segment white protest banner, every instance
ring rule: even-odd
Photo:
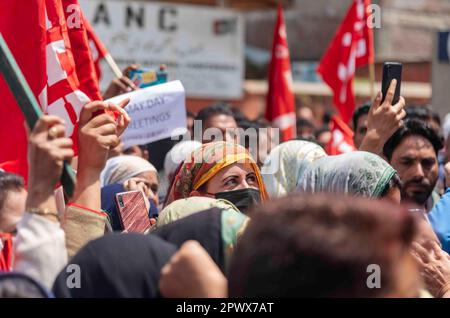
[[[118,103],[126,98],[130,98],[130,102],[125,109],[131,117],[132,121],[121,137],[125,148],[135,145],[141,145],[162,139],[170,137],[174,134],[180,135],[186,133],[187,120],[186,119],[185,96],[184,88],[180,81],[174,81],[167,83],[154,86],[128,93],[106,100],[109,102]]]
[[[102,0],[79,0],[87,18],[91,23],[97,34],[121,68],[137,62],[141,67],[156,69],[162,64],[166,64],[170,79],[182,80],[187,96],[192,97],[218,99],[238,99],[242,97],[244,69],[244,20],[241,14],[233,10],[195,5],[186,5],[127,0],[106,1]],[[102,88],[113,79],[112,72],[103,64]]]

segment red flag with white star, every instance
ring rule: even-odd
[[[290,55],[287,41],[287,37],[282,8],[279,6],[276,26],[274,34],[272,56],[268,81],[269,87],[265,117],[267,120],[271,121],[273,126],[279,128],[282,142],[295,138],[296,134],[296,125],[295,100],[292,87],[293,82],[292,77],[290,61]]]

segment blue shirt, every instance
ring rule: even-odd
[[[431,224],[433,229],[442,245],[443,250],[450,253],[450,187],[435,205],[428,215],[428,218]]]

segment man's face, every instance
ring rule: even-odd
[[[237,124],[234,118],[231,116],[220,114],[221,115],[216,115],[209,118],[204,122],[203,123],[203,131],[204,131],[209,128],[216,128],[222,131],[223,140],[226,141],[230,142],[234,142],[234,134],[227,134],[226,131],[228,129],[234,129],[238,128]],[[205,142],[209,142],[212,140],[205,140]]]
[[[22,189],[20,190],[10,190],[6,195],[3,207],[0,212],[0,232],[11,233],[15,231],[17,223],[19,222],[23,215],[25,211],[25,209],[27,194],[26,190]]]
[[[438,163],[436,154],[432,145],[428,140],[420,136],[414,135],[404,138],[394,151],[390,163],[397,171],[403,183],[402,196],[402,201],[407,201],[414,202],[420,205],[424,205],[428,198],[431,194],[436,184],[438,177]]]
[[[367,120],[368,116],[369,115],[365,114],[359,117],[357,122],[357,126],[355,127],[354,138],[354,139],[355,146],[358,150],[366,134],[367,130]]]

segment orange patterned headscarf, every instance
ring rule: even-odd
[[[256,176],[261,196],[261,201],[265,201],[268,197],[264,183],[259,169],[255,161],[244,147],[238,144],[224,142],[220,141],[205,144],[201,147],[193,152],[189,158],[182,165],[174,179],[173,183],[166,202],[167,205],[176,200],[189,197],[191,191],[197,190],[214,176],[222,169],[235,163],[246,163],[250,164]]]

